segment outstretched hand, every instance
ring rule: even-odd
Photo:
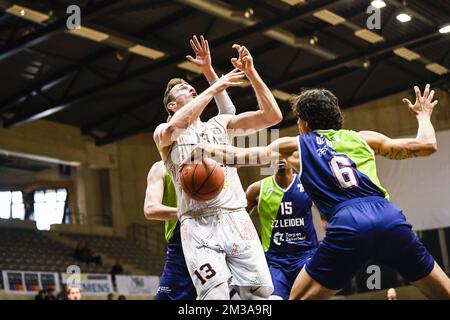
[[[233,69],[233,70],[226,74],[220,77],[213,85],[217,92],[218,93],[230,87],[234,87],[241,86],[244,82],[240,81],[245,75],[244,71],[239,71],[239,69]]]
[[[426,115],[431,116],[434,108],[438,103],[438,100],[433,101],[435,91],[432,89],[430,93],[430,86],[431,85],[427,84],[424,91],[423,97],[419,88],[419,87],[415,86],[414,88],[416,95],[416,100],[414,106],[409,99],[405,98],[402,100],[406,106],[407,106],[411,113],[417,116],[422,115]]]
[[[211,58],[208,41],[204,39],[203,34],[200,38],[200,42],[197,37],[195,34],[191,40],[190,39],[190,44],[196,56],[193,58],[190,54],[185,57],[192,63],[198,67],[203,71],[207,70],[212,68],[212,63]]]
[[[253,71],[254,71],[253,59],[249,51],[245,46],[241,46],[237,44],[235,44],[231,47],[237,50],[239,54],[239,58],[232,58],[231,61],[234,67],[246,73],[247,74]]]

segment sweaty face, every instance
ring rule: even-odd
[[[197,97],[197,93],[194,87],[186,83],[182,83],[177,85],[172,88],[171,93],[174,99],[172,101],[176,103],[171,108],[174,112],[178,111],[180,109],[185,105]]]

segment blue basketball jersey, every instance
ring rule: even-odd
[[[266,254],[271,254],[288,253],[296,255],[301,255],[306,250],[313,248],[317,245],[317,238],[313,223],[313,220],[311,211],[312,201],[306,193],[297,175],[295,175],[291,184],[286,191],[278,186],[273,175],[262,180],[258,204],[258,213],[261,225],[261,235],[263,247]]]
[[[329,220],[333,214],[333,207],[347,200],[372,196],[378,196],[389,199],[389,195],[381,185],[377,176],[374,153],[367,144],[356,132],[348,130],[319,130],[298,136],[301,167],[300,178],[306,191],[318,208],[322,216]]]

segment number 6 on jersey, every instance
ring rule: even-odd
[[[352,188],[358,185],[358,180],[351,163],[348,157],[342,155],[338,155],[333,157],[330,161],[329,164],[335,178],[339,184],[341,188],[345,189]]]

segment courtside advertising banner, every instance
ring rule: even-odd
[[[100,295],[105,296],[114,291],[111,279],[111,275],[107,274],[79,274],[80,286],[82,295]],[[68,276],[65,272],[61,274],[63,284],[66,284]]]
[[[4,283],[4,287],[5,293],[12,294],[36,294],[39,290],[53,288],[56,292],[60,292],[60,287],[59,278],[57,273],[45,272],[25,271],[21,271],[4,270],[2,273]]]
[[[116,281],[118,293],[122,295],[135,296],[141,296],[156,295],[159,283],[159,276],[146,276],[120,275],[116,275]]]

